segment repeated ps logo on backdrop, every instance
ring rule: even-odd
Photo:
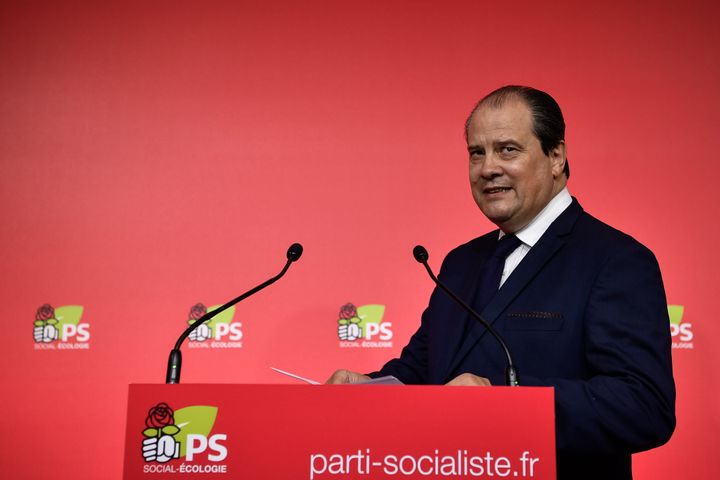
[[[685,309],[683,305],[668,305],[668,311],[670,322],[670,327],[672,339],[672,349],[694,349],[694,345],[693,340],[695,335],[693,331],[693,327],[692,323],[687,322],[684,318]]]
[[[46,303],[37,308],[33,325],[33,336],[35,350],[76,349],[90,349],[90,323],[81,321],[85,308],[80,305],[64,305],[56,308]],[[357,307],[352,303],[346,303],[339,310],[337,322],[337,332],[340,348],[392,348],[392,323],[384,321],[385,305],[365,305]],[[242,348],[242,323],[234,321],[235,307],[230,307],[192,332],[189,337],[189,348]],[[668,305],[668,310],[673,349],[694,349],[694,338],[693,325],[684,318],[686,308],[682,305]],[[190,326],[208,312],[212,312],[220,306],[205,307],[204,303],[196,303],[189,311],[187,322]]]
[[[216,349],[229,348],[242,348],[242,341],[243,335],[241,322],[234,322],[235,307],[233,306],[220,313],[208,321],[198,326],[189,336],[189,348],[212,348]],[[188,325],[192,325],[204,315],[215,310],[222,305],[212,306],[208,308],[202,303],[197,303],[190,308],[187,321]]]
[[[337,332],[341,348],[392,348],[392,323],[383,321],[385,310],[385,305],[365,305],[357,307],[352,303],[347,303],[339,309],[337,324]]]
[[[36,311],[33,327],[34,348],[38,350],[71,349],[90,349],[90,325],[86,322],[81,322],[84,308],[78,305],[68,305],[55,308],[49,304],[43,304]]]

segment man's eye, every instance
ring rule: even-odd
[[[511,146],[505,146],[500,149],[504,152],[513,152],[517,150],[515,147]]]

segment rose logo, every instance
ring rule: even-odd
[[[348,320],[352,318],[357,317],[357,309],[353,303],[347,303],[341,307],[339,314],[339,318],[342,319]]]
[[[55,319],[55,312],[53,307],[49,304],[45,304],[37,309],[36,316],[36,321],[46,321],[50,319]]]
[[[340,340],[354,341],[362,336],[362,330],[359,324],[362,319],[358,316],[357,309],[353,303],[347,303],[341,307],[338,316],[338,336]]]
[[[213,336],[211,327],[207,323],[203,323],[196,328],[190,333],[189,338],[191,341],[202,342],[209,339]],[[192,306],[188,315],[188,324],[192,325],[198,320],[207,314],[207,308],[204,304],[199,302]]]
[[[45,304],[37,309],[35,317],[33,333],[34,341],[37,343],[49,343],[58,339],[58,333],[57,324],[59,323],[56,317],[54,308],[49,304]]]
[[[207,307],[202,303],[198,303],[191,307],[189,314],[189,320],[198,320],[207,313]]]
[[[142,454],[146,462],[151,462],[155,461],[161,463],[167,462],[174,458],[179,458],[180,450],[180,443],[173,437],[181,431],[179,427],[175,425],[174,412],[166,403],[160,403],[153,407],[149,411],[145,423],[147,428],[142,433],[146,437],[142,445]]]
[[[160,403],[156,406],[151,408],[145,421],[147,427],[152,428],[162,428],[166,426],[174,424],[174,411],[165,403]]]

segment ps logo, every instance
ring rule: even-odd
[[[192,461],[194,456],[198,454],[203,453],[208,450],[214,453],[209,453],[207,457],[209,461],[216,462],[224,460],[227,456],[227,448],[219,442],[227,440],[227,435],[223,434],[216,434],[209,437],[209,438],[203,435],[191,434],[187,434],[186,458],[188,461]]]

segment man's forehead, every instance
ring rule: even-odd
[[[530,110],[524,102],[518,99],[508,99],[500,105],[488,104],[481,104],[475,111],[471,117],[468,127],[468,132],[469,138],[480,136],[512,135],[532,134],[532,118]]]

